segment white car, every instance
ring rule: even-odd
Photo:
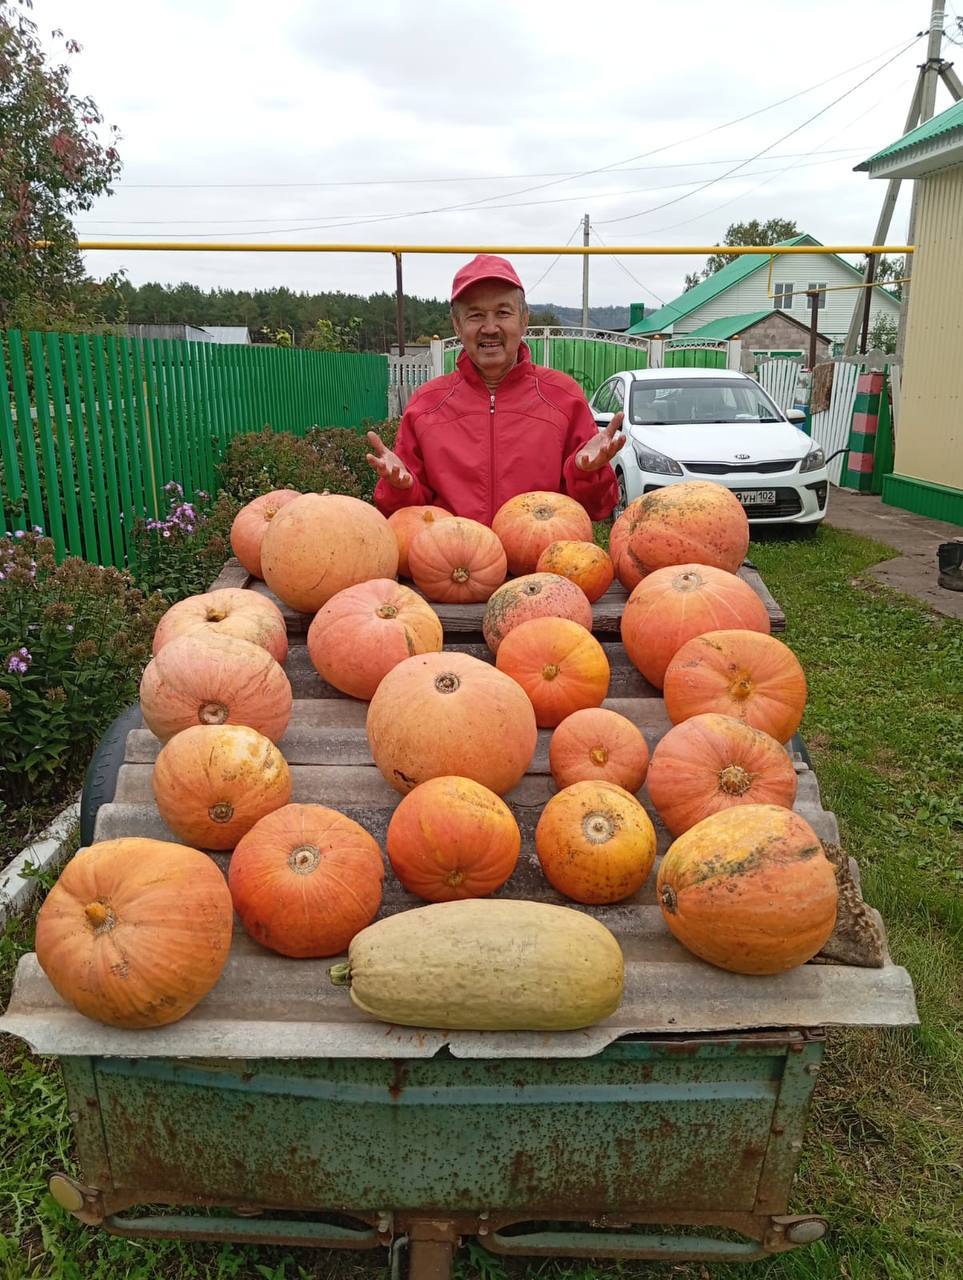
[[[783,413],[754,379],[740,372],[723,369],[676,368],[624,371],[612,376],[596,390],[589,403],[599,429],[608,425],[616,412],[623,411],[626,443],[613,460],[620,487],[619,511],[634,499],[657,488],[687,480],[711,480],[730,488],[741,502],[752,525],[783,524],[816,526],[826,515],[828,484],[825,456],[818,443],[795,424],[806,417],[799,409]]]

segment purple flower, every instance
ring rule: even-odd
[[[165,528],[162,535],[164,539],[169,539],[171,535],[169,530]]]
[[[28,650],[23,646],[18,652],[9,656],[7,663],[7,671],[12,674],[23,675],[28,671],[32,659]]]
[[[25,537],[25,531],[21,530],[16,530],[13,536],[17,539],[21,539]]]
[[[168,493],[175,493],[179,496],[183,496],[183,489],[181,485],[173,479],[164,486],[164,491]]]
[[[43,536],[44,530],[38,525],[33,525],[33,532],[39,536]]]
[[[207,492],[202,490],[198,490],[196,494],[196,498],[201,501],[207,501],[210,496]]]

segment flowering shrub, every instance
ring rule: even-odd
[[[165,518],[140,520],[134,527],[131,551],[131,572],[138,586],[146,593],[158,591],[171,603],[190,595],[207,590],[230,554],[229,534],[231,522],[239,504],[228,495],[222,495],[215,504],[203,490],[197,494],[197,503],[185,502],[181,485],[172,480],[165,487],[169,508]]]
[[[37,528],[0,536],[0,810],[38,800],[78,778],[96,742],[119,711],[136,700],[139,677],[149,656],[153,629],[167,605],[158,595],[147,599],[126,574],[71,558],[57,566],[51,542]]]

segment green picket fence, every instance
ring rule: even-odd
[[[25,333],[0,331],[0,532],[39,525],[52,539],[58,559],[70,553],[98,564],[126,565],[130,532],[140,516],[157,517],[166,511],[164,484],[176,480],[191,501],[199,490],[216,491],[216,469],[232,436],[266,427],[301,435],[312,425],[359,428],[363,420],[387,417],[387,362],[383,356],[328,353],[257,346],[235,346],[156,339],[147,341],[91,334]]]
[[[724,342],[719,344],[711,343],[699,345],[674,346],[666,343],[663,355],[663,368],[726,368],[728,364],[728,345]]]

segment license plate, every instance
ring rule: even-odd
[[[743,506],[772,505],[776,505],[776,491],[772,489],[752,490],[734,491],[734,495]]]

